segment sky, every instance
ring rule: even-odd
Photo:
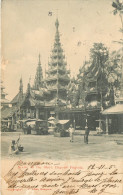
[[[89,52],[92,47],[94,42],[102,42],[108,47],[110,51],[117,50],[119,49],[119,45],[113,42],[120,39],[121,35],[119,31],[121,26],[120,19],[118,15],[114,16],[113,13],[112,0],[25,0],[2,0],[2,18],[1,22],[2,30],[2,64],[1,68],[2,78],[4,83],[5,89],[8,94],[8,99],[10,100],[18,93],[19,89],[19,82],[21,75],[23,80],[24,90],[25,92],[30,78],[31,78],[31,84],[33,84],[37,66],[38,62],[38,56],[40,52],[41,58],[41,62],[43,71],[47,68],[48,60],[50,60],[51,50],[53,46],[55,35],[55,21],[58,16],[59,23],[59,30],[61,37],[60,37],[62,45],[66,58],[67,64],[67,68],[71,70],[71,75],[75,76],[79,73],[79,68],[82,67],[84,60],[89,60]],[[52,12],[52,16],[49,16],[48,12]],[[78,42],[80,43],[78,47]]]

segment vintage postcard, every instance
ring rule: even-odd
[[[11,0],[2,0],[1,5],[1,106],[0,110],[1,114],[1,195],[8,195],[89,195],[93,194],[98,195],[112,194],[117,195],[123,195],[123,0]]]

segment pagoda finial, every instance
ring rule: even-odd
[[[39,64],[38,62],[39,66],[41,64],[40,57],[40,52],[39,55]]]
[[[57,30],[58,30],[59,24],[58,18],[57,17],[55,24]]]

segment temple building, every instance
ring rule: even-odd
[[[39,56],[38,63],[37,67],[33,86],[32,87],[29,80],[25,94],[23,91],[23,86],[22,77],[20,80],[19,92],[16,95],[11,102],[12,106],[11,108],[7,108],[2,114],[3,120],[9,120],[12,127],[20,121],[30,119],[43,120],[48,121],[49,117],[53,116],[57,119],[62,120],[68,120],[74,125],[75,129],[85,129],[86,124],[90,130],[96,130],[97,126],[98,128],[100,120],[104,127],[102,127],[105,132],[107,126],[103,123],[104,121],[102,114],[101,115],[102,111],[114,104],[114,92],[112,88],[108,89],[108,82],[103,71],[103,69],[99,63],[94,61],[90,62],[85,62],[81,69],[77,79],[74,78],[70,79],[70,70],[67,69],[67,64],[64,52],[61,45],[59,29],[59,22],[57,18],[55,24],[56,30],[55,37],[53,47],[48,65],[48,69],[46,72],[46,79],[43,78],[42,63],[41,65],[40,53]]]
[[[20,119],[20,106],[22,102],[24,97],[23,90],[23,86],[22,77],[20,80],[19,91],[15,97],[14,97],[10,103],[11,106],[1,110],[2,125],[6,125],[9,129],[13,129],[16,127],[14,127],[18,119]]]
[[[82,129],[84,128],[83,125],[85,125],[85,118],[86,118],[88,125],[89,128],[93,130],[97,128],[95,127],[98,127],[99,119],[100,121],[102,117],[100,113],[106,108],[110,106],[112,98],[111,97],[111,96],[113,92],[113,90],[109,90],[108,86],[108,82],[106,78],[102,68],[101,67],[98,63],[92,63],[86,62],[83,66],[80,71],[80,74],[78,75],[79,89],[78,108],[79,111],[81,108],[81,112],[80,115],[82,119],[81,121]],[[105,129],[105,128],[106,127],[102,128]]]
[[[42,68],[40,58],[40,54],[39,56],[39,60],[38,64],[34,81],[34,85],[32,87],[28,82],[28,85],[26,93],[22,103],[20,107],[21,113],[23,119],[29,118],[46,119],[46,120],[50,117],[52,112],[55,116],[56,114],[56,109],[58,109],[62,107],[67,106],[67,87],[70,81],[69,75],[69,71],[66,69],[67,64],[65,60],[65,56],[62,49],[60,41],[60,37],[58,27],[59,29],[59,22],[57,18],[55,25],[56,27],[56,32],[55,37],[54,46],[52,50],[50,61],[48,65],[47,76],[45,80],[43,78]],[[57,111],[57,113],[59,112],[58,116],[59,115],[61,115],[59,111]]]
[[[122,57],[121,60],[121,77],[120,90],[117,95],[116,93],[115,96],[115,100],[116,104],[104,110],[102,113],[105,117],[106,129],[106,134],[117,133],[123,133],[123,68]]]

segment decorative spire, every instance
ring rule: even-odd
[[[38,66],[36,72],[34,83],[34,89],[39,90],[40,86],[41,87],[43,83],[42,80],[43,82],[43,77],[41,63],[40,59],[40,55],[39,53],[39,57]]]
[[[22,77],[21,75],[20,81],[19,92],[23,94],[23,86]]]
[[[39,61],[38,65],[41,65],[40,56],[40,52],[39,54]]]
[[[31,90],[30,84],[30,80],[29,83],[27,85],[27,91],[26,95],[30,94],[30,88]]]
[[[57,32],[58,31],[59,23],[58,19],[57,17],[55,24]]]

